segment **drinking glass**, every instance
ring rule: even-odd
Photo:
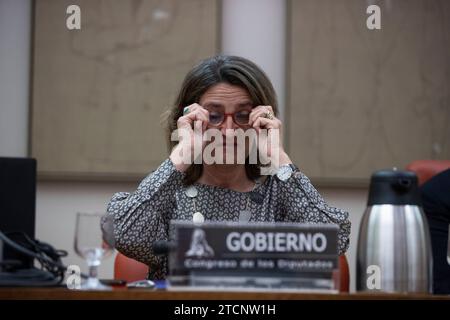
[[[75,239],[74,243],[75,251],[78,255],[86,260],[89,271],[88,278],[81,286],[81,290],[110,290],[111,287],[103,285],[98,278],[98,267],[101,263],[102,260],[108,257],[113,253],[114,243],[112,235],[112,223],[111,218],[101,213],[83,213],[79,212],[76,217],[76,224]]]

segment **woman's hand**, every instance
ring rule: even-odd
[[[194,149],[195,143],[199,143],[201,147],[199,151],[202,152],[204,146],[204,142],[202,138],[204,130],[206,129],[209,121],[209,112],[200,105],[195,103],[188,106],[189,112],[178,118],[177,123],[177,128],[178,130],[176,138],[178,138],[179,142],[172,151],[170,157],[171,160],[174,164],[177,170],[183,172],[187,170],[194,161],[194,157],[199,155],[194,155]],[[190,152],[190,156],[185,155],[186,152]]]
[[[269,161],[271,161],[271,166],[280,166],[280,165],[292,163],[289,157],[284,150],[283,146],[282,129],[282,121],[275,117],[273,110],[271,106],[257,106],[251,112],[249,120],[249,125],[257,131],[258,135],[258,148],[265,145],[266,147],[259,150],[267,150],[266,154],[259,155],[263,157],[263,163],[265,164]],[[274,156],[273,151],[278,151],[278,162]],[[262,134],[261,129],[267,129],[267,134]],[[272,160],[274,160],[279,163],[273,163]],[[276,139],[276,135],[278,135],[278,139]]]

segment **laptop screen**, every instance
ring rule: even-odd
[[[22,243],[24,236],[20,233],[24,233],[34,240],[35,232],[35,214],[36,192],[36,160],[31,158],[16,158],[0,157],[0,230],[13,240]],[[0,260],[17,260],[21,262],[24,267],[32,267],[33,259],[22,255],[13,250],[9,246],[3,245],[3,259],[0,254]]]

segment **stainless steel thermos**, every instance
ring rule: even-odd
[[[421,207],[417,176],[412,171],[382,170],[374,173],[371,178],[367,208],[363,216],[360,226],[357,250],[357,282],[356,286],[358,291],[405,292],[414,292],[431,293],[432,287],[432,254],[429,230],[426,217]]]

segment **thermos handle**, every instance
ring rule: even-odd
[[[403,192],[407,192],[411,189],[412,185],[413,185],[411,180],[410,179],[406,179],[400,178],[398,180],[393,182],[392,185],[392,187],[398,191]]]

